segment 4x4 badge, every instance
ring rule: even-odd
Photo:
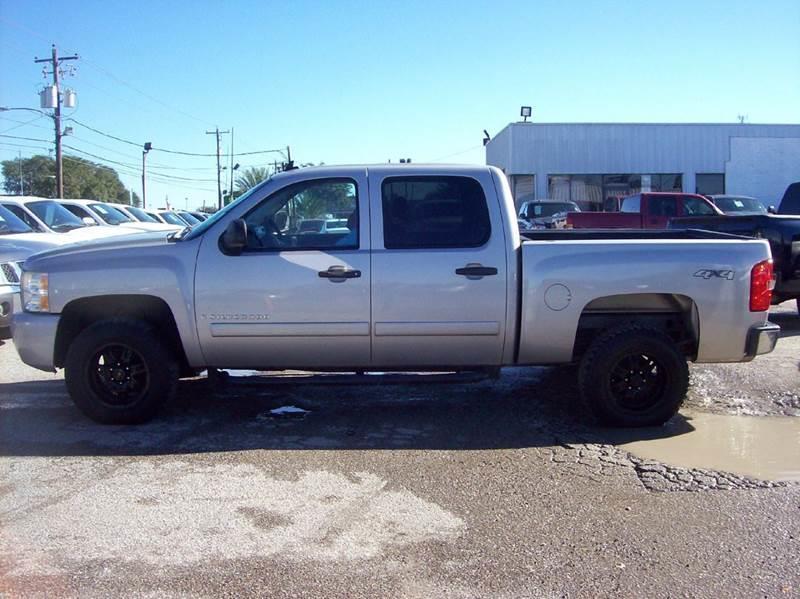
[[[707,280],[713,278],[720,278],[730,280],[734,280],[735,270],[727,270],[701,269],[694,273],[694,277],[702,278]]]

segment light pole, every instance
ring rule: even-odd
[[[151,142],[146,142],[143,147],[142,158],[142,208],[145,209],[146,207],[146,157],[148,153],[152,148]]]
[[[241,164],[237,163],[234,165],[232,165],[230,175],[230,190],[228,198],[228,203],[233,202],[233,193],[235,173],[239,168]]]
[[[22,162],[21,151],[19,151],[18,156],[19,173],[20,189],[20,196],[24,196],[24,182],[23,175]]]

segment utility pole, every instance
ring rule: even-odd
[[[58,198],[63,198],[64,194],[63,189],[63,169],[62,146],[61,139],[63,135],[61,129],[61,104],[62,100],[59,85],[59,69],[61,61],[78,60],[78,55],[69,56],[58,58],[57,47],[53,44],[51,58],[45,59],[35,59],[34,63],[43,63],[47,62],[51,63],[53,79],[53,83],[56,93],[56,103],[54,116],[55,130],[56,158],[56,192]]]
[[[218,209],[222,209],[222,198],[221,175],[221,156],[220,135],[231,133],[228,131],[220,131],[217,126],[214,131],[206,131],[206,134],[211,134],[216,136],[216,147],[217,169],[218,195]]]

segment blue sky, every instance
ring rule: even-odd
[[[290,146],[297,162],[354,163],[411,157],[414,161],[485,162],[480,142],[483,128],[493,134],[518,117],[520,105],[534,105],[534,120],[545,122],[734,122],[740,113],[753,123],[800,123],[800,4],[797,0],[628,2],[550,1],[442,2],[313,2],[111,1],[49,2],[0,0],[0,106],[38,106],[37,92],[44,82],[33,56],[47,56],[52,42],[64,53],[79,53],[78,72],[66,82],[78,92],[76,119],[99,130],[139,143],[149,140],[157,147],[212,154],[215,142],[206,129],[234,127],[236,152]],[[148,199],[160,205],[168,194],[173,205],[193,207],[216,199],[215,159],[154,153],[147,157],[153,172],[192,180],[149,180]],[[139,192],[140,150],[74,125],[75,137],[64,139],[71,147],[131,166],[120,167],[123,182]],[[25,112],[0,112],[0,133],[51,140],[50,121]],[[0,138],[2,160],[38,152],[8,143],[45,147],[44,143]],[[243,165],[263,165],[280,156],[269,154],[237,158]]]

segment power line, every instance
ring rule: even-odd
[[[31,149],[42,150],[47,152],[51,152],[53,150],[50,148],[44,148],[40,146],[34,146],[23,144],[18,144],[10,142],[0,142],[0,146],[8,146]]]
[[[6,117],[0,117],[0,119],[5,120],[16,123],[18,124],[0,132],[0,134],[15,130],[24,126],[30,126],[41,129],[49,130],[49,128],[33,124],[37,121],[43,118],[48,115],[40,115],[29,121],[20,121]]]
[[[136,142],[113,135],[100,130],[85,124],[71,117],[67,119],[79,125],[96,133],[123,143],[135,146],[138,148],[142,148],[142,143]],[[190,152],[161,148],[153,146],[151,151],[156,151],[173,154],[196,157],[212,157],[216,158],[216,153],[202,153]],[[264,150],[245,152],[234,154],[234,156],[242,156],[263,154],[272,153],[279,153],[285,156],[284,149],[264,149]]]
[[[66,144],[64,144],[64,147],[99,160],[113,164],[130,168],[138,168],[138,165],[116,161],[93,154]],[[211,182],[217,181],[214,179],[188,178],[165,174],[161,173],[160,176],[167,178],[186,181]]]
[[[30,141],[35,141],[39,142],[50,143],[50,140],[35,138],[31,138],[27,137],[10,135],[4,134],[0,134],[0,137],[15,139]]]
[[[108,147],[97,144],[81,138],[70,133],[70,138],[89,145],[124,157],[133,160],[138,160],[138,157],[133,156]],[[182,167],[159,164],[148,163],[153,167],[168,170],[197,171],[207,171],[216,169],[212,166],[206,167]]]
[[[186,189],[214,193],[216,189],[195,186],[186,184],[182,178],[176,180],[174,176],[158,173],[153,173],[152,178],[159,183],[166,184],[178,189]],[[110,170],[126,176],[139,176],[139,171],[133,169],[137,167],[124,166],[123,163],[119,163],[113,167],[103,164],[97,164],[96,166]],[[46,148],[39,146],[35,146],[10,142],[4,142],[0,141],[0,151],[3,151],[4,146],[51,152],[52,148]],[[64,154],[63,159],[86,165],[86,160],[78,156],[73,156],[69,154]],[[6,151],[16,152],[18,150],[9,150]],[[196,180],[188,180],[193,183]],[[65,148],[70,147],[65,144]]]

